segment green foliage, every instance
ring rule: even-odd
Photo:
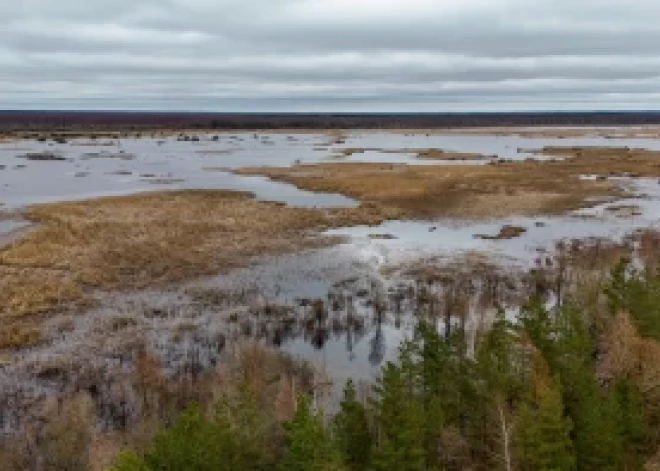
[[[382,370],[382,375],[375,389],[377,400],[373,403],[377,429],[377,442],[373,453],[372,470],[387,470],[414,471],[423,469],[425,462],[425,454],[423,446],[425,437],[423,408],[420,400],[415,394],[414,374],[410,370],[415,366],[410,362],[400,366],[389,362]]]
[[[344,396],[340,404],[340,410],[335,417],[333,422],[334,434],[344,462],[348,469],[358,471],[366,469],[370,460],[372,441],[365,408],[357,399],[357,395],[353,382],[349,379],[346,384],[344,391]]]
[[[158,434],[155,438],[153,448],[145,457],[145,461],[149,468],[156,470],[168,470],[187,469],[200,471],[218,469],[224,462],[227,437],[227,431],[218,427],[211,421],[205,418],[198,406],[194,405],[186,410],[173,427]]]
[[[575,436],[574,440],[577,453],[579,470],[614,470],[621,469],[623,455],[622,436],[619,426],[620,412],[615,398],[611,395],[603,395],[593,377],[587,378],[579,385],[577,401],[571,408],[570,412],[575,424]]]
[[[528,368],[526,356],[519,343],[519,336],[514,325],[506,320],[503,312],[499,312],[492,326],[491,330],[487,332],[477,349],[476,356],[480,375],[484,380],[490,392],[499,392],[509,400],[515,400],[521,395],[525,387],[525,383],[528,378]]]
[[[225,469],[233,469],[256,470],[273,468],[275,461],[275,452],[273,448],[274,434],[276,427],[273,419],[249,392],[243,391],[239,401],[231,400],[224,396],[218,403],[215,411],[214,422],[219,429],[225,431],[224,439]]]
[[[539,388],[535,398],[521,407],[518,424],[517,436],[521,449],[520,458],[522,469],[532,471],[571,471],[576,469],[576,459],[570,435],[572,427],[570,418],[565,417],[560,389],[555,383]]]
[[[235,399],[223,398],[209,417],[195,406],[188,409],[173,426],[159,433],[144,456],[123,452],[112,471],[211,470],[250,470],[313,471],[358,470],[389,471],[513,469],[524,471],[641,471],[646,457],[656,451],[657,420],[648,412],[659,408],[647,388],[643,393],[629,377],[601,378],[598,374],[601,324],[591,320],[588,310],[565,297],[563,305],[549,310],[542,298],[531,298],[516,322],[509,322],[500,311],[490,329],[479,336],[473,356],[469,353],[461,330],[444,337],[433,324],[420,321],[412,339],[401,344],[398,362],[385,364],[367,406],[359,402],[352,380],[347,382],[339,411],[327,428],[321,415],[314,412],[307,397],[301,397],[292,420],[281,427],[267,411],[246,392]],[[612,312],[628,308],[647,336],[653,336],[660,316],[660,278],[648,273],[632,273],[624,263],[614,270],[606,291]]]
[[[218,469],[229,470],[263,470],[271,468],[274,464],[274,456],[271,448],[272,436],[272,422],[258,405],[252,395],[244,391],[238,399],[223,398],[218,402],[215,412],[210,419],[205,416],[199,406],[193,404],[186,409],[173,426],[162,431],[155,437],[151,448],[141,458],[132,453],[122,454],[112,471],[171,470],[209,471]]]
[[[296,411],[291,421],[285,425],[285,433],[284,437],[285,447],[284,456],[279,466],[280,471],[328,471],[343,470],[339,451],[332,440],[324,424],[320,414],[316,414],[312,411],[309,398],[305,396],[301,396],[298,402]]]
[[[116,463],[109,471],[152,471],[153,468],[151,468],[146,464],[144,460],[139,457],[135,452],[131,451],[124,451],[118,456]]]
[[[653,450],[649,446],[647,438],[649,435],[649,428],[647,419],[644,412],[644,397],[637,387],[627,380],[622,380],[617,382],[614,394],[619,408],[619,419],[623,442],[623,448],[625,452],[625,469],[633,471],[643,469],[643,461],[642,457],[648,452]]]
[[[641,335],[660,341],[660,274],[657,270],[653,271],[649,270],[641,272],[631,268],[629,261],[623,259],[611,272],[609,283],[605,286],[605,293],[607,294],[610,311],[615,314],[621,310],[628,310],[632,316]]]

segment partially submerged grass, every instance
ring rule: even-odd
[[[415,154],[416,158],[435,160],[460,161],[483,160],[489,160],[495,158],[495,156],[489,156],[477,153],[472,153],[453,151],[436,148],[408,148],[396,149],[374,148],[354,148],[333,149],[339,154],[333,157],[336,159],[366,152],[375,152],[391,154]]]
[[[590,180],[579,177],[596,172],[609,176],[660,176],[660,152],[620,148],[546,148],[538,151],[560,159],[494,162],[489,165],[445,165],[415,166],[374,163],[327,163],[295,166],[290,168],[276,168],[268,167],[239,169],[238,173],[249,175],[265,175],[276,180],[288,182],[305,189],[316,191],[338,192],[379,207],[398,211],[409,217],[432,217],[443,216],[474,219],[526,215],[547,215],[558,214],[589,205],[589,201],[601,197],[622,197],[623,191],[616,182],[605,178]]]
[[[35,205],[26,211],[25,217],[39,225],[22,238],[0,250],[0,317],[7,322],[23,322],[26,316],[50,313],[58,308],[87,300],[89,293],[97,289],[135,289],[181,281],[245,265],[252,257],[326,244],[334,240],[318,236],[319,230],[338,225],[381,222],[384,216],[373,208],[341,209],[324,211],[310,208],[290,208],[282,204],[256,201],[251,194],[228,191],[174,191],[101,198],[87,201]]]
[[[519,226],[509,225],[505,225],[500,228],[499,233],[495,235],[485,234],[478,234],[473,237],[488,240],[503,240],[516,238],[527,232],[526,228]]]
[[[411,151],[416,153],[416,157],[422,159],[429,159],[455,161],[476,160],[489,160],[497,157],[495,156],[490,156],[477,153],[472,153],[452,151],[441,149],[431,148],[427,149],[410,150],[406,149],[402,150],[408,152]]]

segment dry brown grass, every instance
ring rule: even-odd
[[[0,350],[12,349],[36,345],[42,340],[42,334],[40,329],[34,325],[26,324],[15,324],[13,325],[4,326],[0,331]]]
[[[86,201],[38,205],[27,210],[25,216],[39,225],[23,237],[0,250],[0,317],[7,322],[23,322],[26,316],[50,313],[59,307],[86,301],[86,295],[96,289],[134,289],[180,281],[245,265],[252,257],[330,243],[330,239],[318,237],[318,230],[343,224],[376,223],[383,220],[383,213],[367,206],[356,209],[323,210],[287,207],[281,204],[256,201],[250,194],[227,191],[173,191],[104,198]],[[4,345],[15,346],[21,342],[6,339]]]
[[[299,165],[289,168],[251,168],[238,170],[242,174],[258,174],[294,184],[302,188],[316,191],[339,192],[376,206],[397,210],[410,217],[446,216],[472,219],[521,215],[558,214],[584,206],[589,199],[595,197],[616,197],[621,195],[621,190],[615,182],[606,179],[592,180],[579,179],[580,175],[591,174],[596,170],[605,175],[635,174],[641,176],[660,176],[660,152],[619,149],[597,149],[549,148],[542,151],[549,155],[567,157],[563,160],[501,162],[489,165],[415,166],[366,163],[328,163],[309,165]]]

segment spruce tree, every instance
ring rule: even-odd
[[[164,430],[156,435],[151,449],[145,455],[144,459],[147,469],[160,470],[175,470],[184,469],[192,471],[210,471],[218,469],[223,466],[225,459],[224,449],[227,438],[227,430],[219,429],[203,415],[200,406],[192,405],[186,410],[172,427]]]
[[[515,411],[525,391],[525,382],[529,376],[525,355],[513,325],[505,319],[504,314],[500,310],[489,332],[487,332],[478,346],[476,354],[479,378],[480,378],[479,399],[472,404],[473,414],[482,419],[474,422],[473,447],[480,455],[480,461],[490,462],[493,467],[502,467],[509,471],[513,466],[513,437],[515,430]]]
[[[386,471],[417,471],[424,469],[425,463],[424,438],[424,422],[423,409],[418,397],[415,396],[415,385],[410,383],[410,376],[404,367],[395,365],[390,362],[383,367],[382,376],[375,389],[377,399],[374,404],[377,426],[376,438],[377,442],[373,453],[371,469]]]
[[[235,398],[222,397],[216,406],[215,414],[208,418],[196,404],[188,407],[171,427],[161,430],[155,437],[151,446],[142,458],[131,452],[122,453],[112,471],[172,470],[213,471],[220,469],[231,471],[256,471],[272,469],[275,464],[275,458],[271,445],[273,438],[273,420],[257,403],[253,396],[245,390]]]
[[[560,390],[554,382],[537,387],[536,395],[532,400],[521,407],[518,423],[516,428],[518,441],[520,446],[519,459],[525,471],[572,471],[576,469],[576,462],[575,453],[570,436],[572,425],[570,419],[564,416],[564,410]]]
[[[632,471],[643,469],[643,458],[649,450],[647,439],[649,428],[648,421],[645,415],[644,406],[644,399],[639,389],[628,380],[621,380],[617,382],[615,389],[615,394],[618,405],[620,425],[625,456],[625,469]]]
[[[370,459],[371,447],[371,436],[368,424],[366,412],[364,407],[357,399],[357,395],[353,381],[349,379],[346,384],[343,398],[340,404],[340,410],[333,420],[334,430],[334,434],[344,462],[348,469],[358,471],[366,469]]]
[[[279,467],[280,471],[339,471],[344,469],[339,451],[332,440],[324,424],[320,414],[316,414],[312,411],[310,401],[307,396],[301,396],[298,402],[296,411],[291,421],[284,425],[285,431],[284,438],[285,446],[284,455]]]
[[[621,469],[623,464],[623,436],[620,424],[621,413],[618,403],[614,394],[603,394],[593,372],[585,370],[582,379],[575,379],[574,391],[578,395],[568,409],[574,423],[574,438],[578,461],[578,469],[585,471],[612,471]]]

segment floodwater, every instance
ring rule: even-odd
[[[558,240],[592,238],[620,239],[636,229],[660,228],[660,183],[654,179],[623,179],[631,196],[616,202],[605,202],[559,217],[523,217],[474,222],[441,219],[426,221],[388,221],[377,227],[362,226],[334,229],[326,233],[345,237],[343,242],[333,247],[262,258],[250,266],[167,291],[100,296],[106,306],[77,317],[70,330],[61,334],[57,319],[52,321],[53,343],[32,349],[20,363],[0,373],[2,384],[22,384],[15,379],[23,375],[36,391],[45,385],[34,373],[36,365],[64,358],[74,372],[81,362],[121,371],[120,352],[135,342],[146,342],[174,372],[186,367],[192,356],[204,366],[213,366],[219,358],[225,338],[252,337],[280,346],[283,350],[305,357],[339,377],[373,378],[384,361],[394,359],[400,342],[412,333],[418,310],[429,308],[419,301],[427,288],[400,273],[390,274],[387,268],[429,257],[457,258],[476,253],[502,268],[484,279],[472,275],[458,276],[449,285],[432,287],[446,295],[457,286],[470,288],[472,294],[464,317],[474,333],[498,306],[513,310],[519,295],[525,295],[527,286],[515,286],[512,293],[505,271],[531,267],[541,255],[552,251]],[[420,149],[437,148],[458,152],[481,153],[509,159],[540,158],[522,150],[552,146],[591,146],[634,147],[660,150],[660,139],[608,139],[593,137],[563,139],[481,135],[407,135],[357,131],[335,145],[336,137],[320,134],[221,134],[216,141],[206,134],[197,141],[178,141],[176,137],[113,140],[107,146],[81,139],[65,144],[22,142],[0,144],[0,203],[11,209],[35,203],[162,189],[210,188],[252,191],[257,198],[301,206],[350,206],[358,203],[341,195],[309,192],[261,177],[232,175],[231,169],[254,166],[281,166],[327,161],[342,148]],[[371,151],[349,155],[337,162],[363,161],[434,165],[442,161],[414,159],[414,154]],[[198,305],[186,291],[193,288],[248,293],[230,306]],[[131,316],[137,322],[129,330],[111,333],[98,329],[111,315]],[[253,313],[254,307],[272,304],[291,308],[285,328],[281,319]],[[482,239],[475,235],[495,235],[505,223],[526,229],[520,237],[506,240]],[[0,220],[0,238],[22,229],[26,223]],[[37,152],[51,152],[65,160],[35,161],[20,156]],[[313,300],[322,300],[328,313],[311,323]],[[632,212],[615,211],[621,205],[636,208]]]
[[[308,192],[290,185],[255,176],[241,176],[230,173],[231,169],[258,166],[288,166],[300,163],[314,163],[327,161],[401,163],[418,165],[467,163],[427,159],[417,159],[413,153],[394,153],[374,151],[358,152],[341,159],[333,159],[343,148],[376,148],[386,150],[402,150],[436,148],[459,152],[478,153],[509,159],[543,158],[525,151],[546,146],[590,146],[633,147],[660,150],[660,140],[642,138],[626,139],[608,139],[591,137],[566,139],[484,135],[436,135],[356,132],[347,136],[338,145],[335,137],[321,134],[299,134],[295,135],[242,133],[233,135],[221,134],[216,141],[212,135],[200,135],[197,141],[179,141],[176,136],[160,138],[145,137],[95,141],[78,139],[62,144],[50,142],[20,141],[0,144],[0,204],[13,208],[35,203],[79,199],[107,195],[129,194],[141,191],[195,188],[228,189],[254,192],[258,199],[278,201],[297,206],[354,206],[357,202],[342,195]],[[40,161],[23,158],[28,153],[50,153],[65,160]],[[486,161],[468,162],[478,166]]]
[[[523,160],[527,158],[542,158],[530,151],[548,146],[565,147],[584,146],[641,148],[651,150],[660,150],[660,140],[647,138],[620,138],[606,139],[602,137],[556,138],[532,138],[515,135],[461,134],[434,134],[430,135],[416,134],[395,134],[383,132],[384,133],[360,133],[351,135],[339,148],[375,148],[388,150],[411,149],[422,149],[435,148],[450,151],[491,155],[506,159],[517,160]],[[366,155],[367,160],[381,161],[371,152]],[[358,154],[357,159],[365,157]]]
[[[8,219],[6,220],[0,220],[0,248],[5,245],[11,242],[20,236],[31,224],[27,221],[19,220]]]

